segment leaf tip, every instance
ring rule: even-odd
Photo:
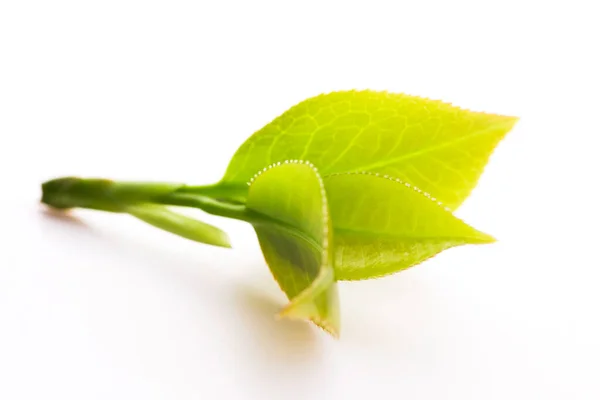
[[[335,339],[339,339],[340,331],[339,321],[335,320],[327,320],[314,315],[311,311],[309,306],[304,304],[301,302],[291,302],[286,306],[276,315],[276,319],[283,319],[285,318],[293,320],[300,320],[309,321],[316,325],[316,326],[329,334]]]
[[[219,236],[217,240],[216,239],[214,245],[219,247],[231,249],[233,247],[229,236],[226,232],[222,231],[221,231]]]
[[[517,116],[504,116],[505,121],[508,126],[508,130],[509,130],[513,129],[516,124],[520,121],[521,117]]]
[[[215,244],[219,247],[230,249],[233,248],[233,247],[228,237],[224,237],[221,242],[217,244]]]
[[[292,301],[282,308],[277,315],[277,319],[282,319],[286,318],[291,319],[310,319],[310,313],[302,307],[303,303],[297,302]]]
[[[488,234],[481,231],[477,231],[477,235],[474,239],[476,244],[492,244],[498,241],[497,240],[493,235]]]
[[[337,340],[340,338],[340,333],[339,326],[332,326],[322,321],[319,321],[311,320],[316,326],[324,331]]]

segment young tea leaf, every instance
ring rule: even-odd
[[[408,95],[371,91],[340,91],[310,98],[293,107],[251,136],[237,151],[231,161],[220,185],[240,197],[245,184],[255,172],[270,164],[290,159],[308,160],[316,166],[322,176],[338,173],[365,171],[390,175],[423,189],[441,200],[451,209],[455,209],[464,201],[476,184],[490,155],[498,143],[516,122],[517,118],[464,110],[446,103]]]
[[[340,323],[338,296],[330,250],[331,234],[329,214],[326,197],[321,178],[311,165],[296,163],[283,163],[265,171],[254,179],[249,189],[247,208],[251,211],[268,218],[257,218],[253,223],[266,261],[275,279],[290,300],[289,305],[280,313],[283,316],[310,320],[333,335],[338,336]],[[270,224],[269,219],[278,222]]]
[[[339,335],[340,319],[336,280],[357,280],[379,277],[409,268],[447,249],[462,245],[491,243],[495,239],[454,217],[452,213],[467,197],[476,185],[493,150],[516,122],[517,118],[465,110],[442,102],[401,94],[370,91],[343,91],[316,96],[297,104],[252,135],[235,153],[221,181],[215,184],[202,186],[153,182],[117,182],[105,179],[65,177],[42,183],[42,202],[56,209],[86,208],[109,212],[127,213],[156,227],[195,241],[230,248],[228,236],[217,228],[171,211],[166,206],[195,207],[214,215],[248,222],[253,225],[266,261],[275,279],[290,301],[279,315],[309,320],[335,336]]]
[[[217,246],[230,248],[231,245],[227,234],[221,230],[211,225],[174,212],[164,206],[152,204],[136,204],[126,208],[126,212],[135,217],[149,224],[161,229],[194,241]]]
[[[324,179],[334,230],[335,268],[336,280],[356,280],[373,278],[397,272],[415,265],[449,248],[462,245],[490,243],[494,241],[492,237],[473,228],[454,216],[435,198],[412,185],[387,177],[365,174],[341,174],[330,176]]]

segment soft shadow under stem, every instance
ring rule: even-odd
[[[275,363],[303,362],[315,357],[318,353],[320,331],[308,322],[275,317],[284,305],[275,300],[266,293],[270,289],[259,289],[248,284],[239,284],[232,283],[234,314],[239,315],[244,328],[244,334],[252,335],[265,361]],[[203,276],[192,274],[183,266],[188,265],[191,261],[179,255],[173,255],[164,250],[148,246],[136,241],[124,244],[124,238],[93,235],[93,228],[84,222],[70,209],[58,210],[51,207],[43,207],[42,212],[43,216],[54,223],[67,224],[78,228],[82,228],[96,240],[110,241],[112,246],[129,257],[141,258],[141,262],[151,268],[159,268],[185,285],[200,283],[201,289],[195,291],[209,293],[206,289],[206,283],[211,280],[204,276],[208,272],[200,272]],[[206,301],[211,301],[207,296]],[[219,273],[213,270],[210,272]]]

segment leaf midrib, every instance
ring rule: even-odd
[[[368,171],[377,168],[385,167],[391,164],[395,164],[431,152],[454,145],[480,135],[484,135],[489,133],[492,131],[496,131],[503,128],[508,125],[514,125],[514,121],[510,120],[505,122],[496,124],[485,129],[476,131],[472,133],[434,146],[426,147],[414,152],[404,154],[398,157],[393,158],[373,163],[358,167],[350,171],[343,171],[346,172],[353,172]],[[324,174],[323,178],[327,178],[328,174]],[[322,168],[326,171],[328,168]]]
[[[479,237],[471,235],[443,236],[410,236],[403,234],[399,235],[381,232],[374,232],[362,230],[356,230],[348,228],[339,228],[334,226],[335,236],[342,234],[345,234],[349,236],[359,237],[367,239],[376,240],[382,239],[392,241],[410,240],[413,241],[434,240],[439,241],[461,241],[474,244],[479,243],[489,243],[493,238],[491,237],[487,240],[484,237]]]

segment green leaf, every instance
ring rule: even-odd
[[[464,201],[476,184],[490,155],[498,143],[518,120],[513,117],[467,111],[446,103],[407,95],[372,91],[341,91],[318,96],[305,100],[287,111],[250,137],[237,151],[231,161],[220,185],[240,197],[235,188],[241,191],[253,174],[268,165],[290,159],[308,160],[316,166],[322,176],[338,173],[365,171],[390,175],[417,186],[439,198],[451,209],[455,209]]]
[[[337,280],[356,280],[374,278],[400,271],[415,265],[449,248],[469,244],[481,244],[494,242],[494,238],[473,228],[454,216],[435,198],[412,185],[387,176],[364,174],[342,174],[330,176],[324,179],[334,229],[335,275]]]
[[[226,233],[216,227],[169,210],[167,207],[153,204],[137,204],[126,207],[126,212],[135,217],[149,224],[161,229],[194,241],[217,246],[230,248],[231,246],[229,239]]]
[[[340,324],[338,296],[329,244],[331,240],[330,220],[326,197],[321,178],[312,165],[296,163],[284,163],[266,170],[253,179],[247,199],[247,208],[264,218],[255,218],[253,223],[266,261],[276,281],[290,300],[289,305],[282,310],[280,316],[309,320],[333,335],[338,337]]]

